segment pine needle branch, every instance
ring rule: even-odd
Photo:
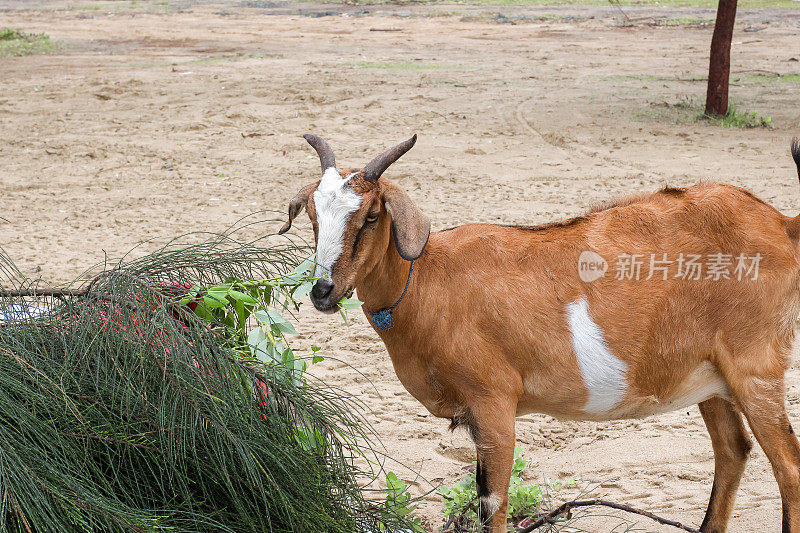
[[[284,369],[239,356],[227,325],[196,316],[170,287],[209,287],[237,280],[272,280],[286,275],[311,254],[309,249],[247,221],[219,235],[208,234],[199,242],[196,234],[176,240],[142,257],[104,263],[64,288],[45,288],[40,280],[29,280],[0,248],[0,421],[0,532],[88,531],[166,533],[176,531],[214,531],[220,533],[323,531],[330,533],[397,531],[409,528],[408,518],[376,511],[360,484],[376,474],[358,465],[379,465],[379,451],[373,448],[374,431],[369,426],[357,399],[316,381],[296,382]],[[263,305],[293,301],[285,287],[265,283]],[[267,237],[242,241],[235,238],[243,230]]]
[[[15,289],[7,290],[0,287],[0,297],[8,297],[12,298],[17,297],[79,297],[86,296],[90,293],[88,289],[69,289],[47,288],[37,288]]]

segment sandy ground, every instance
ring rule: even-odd
[[[800,11],[742,11],[734,38],[732,98],[742,107],[772,117],[774,129],[725,129],[685,120],[703,100],[711,26],[696,20],[669,25],[669,19],[713,19],[713,12],[694,9],[626,9],[630,22],[612,8],[480,8],[461,6],[333,6],[271,2],[178,5],[179,9],[88,9],[75,3],[0,1],[0,25],[47,32],[66,43],[61,55],[0,59],[0,244],[29,275],[65,282],[108,255],[117,256],[147,238],[165,239],[192,230],[221,230],[245,214],[260,209],[283,209],[300,186],[318,177],[318,160],[299,135],[315,131],[330,140],[342,167],[362,165],[382,149],[417,132],[418,145],[386,174],[407,189],[439,229],[467,222],[538,223],[577,214],[591,204],[626,193],[711,179],[744,185],[786,213],[797,214],[800,192],[788,150],[788,139],[800,132],[799,82],[776,79],[775,74],[800,74]],[[574,477],[603,484],[593,493],[699,525],[714,473],[710,443],[696,408],[644,420],[601,423],[560,422],[544,416],[523,416],[516,425],[532,481]],[[399,385],[384,348],[363,319],[347,328],[340,319],[304,310],[299,345],[322,345],[330,357],[312,372],[362,397],[390,456],[404,465],[388,465],[422,492],[441,482],[454,483],[474,455],[466,435],[447,432],[447,422],[433,418]],[[780,502],[769,464],[756,448],[739,492],[732,531],[774,532],[780,528]],[[790,370],[788,400],[793,419],[800,419],[798,365]],[[429,529],[441,525],[439,497],[431,496],[421,512]],[[612,522],[597,518],[582,523],[587,531],[612,531]],[[310,226],[304,216],[296,231],[310,237]],[[651,523],[638,522],[642,529],[657,531]]]

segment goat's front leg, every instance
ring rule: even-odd
[[[488,403],[472,409],[473,420],[472,435],[477,451],[477,464],[476,477],[479,500],[479,520],[484,526],[483,531],[494,533],[505,533],[507,529],[507,512],[509,484],[513,463],[515,440],[515,407],[502,402]]]

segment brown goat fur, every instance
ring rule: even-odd
[[[391,307],[409,285],[400,303],[392,310],[393,328],[375,330],[384,342],[400,382],[433,414],[468,426],[476,443],[480,473],[482,515],[492,533],[505,532],[508,484],[513,458],[515,416],[543,412],[558,418],[600,420],[642,417],[698,403],[710,434],[715,455],[714,489],[701,530],[707,533],[725,531],[751,442],[743,426],[743,415],[775,469],[784,507],[784,532],[800,533],[800,449],[784,408],[784,378],[794,337],[794,323],[800,309],[800,219],[787,217],[742,188],[712,182],[624,198],[564,222],[532,227],[468,224],[430,235],[409,279],[411,263],[399,254],[396,237],[419,243],[426,219],[397,185],[382,178],[359,188],[360,203],[349,216],[341,236],[341,252],[321,293],[312,293],[312,302],[322,310],[355,288],[367,312]],[[579,257],[588,250],[609,261],[627,254],[711,257],[718,253],[760,258],[757,277],[683,279],[672,274],[621,280],[610,271],[595,281],[583,281],[578,272]],[[391,229],[399,207],[417,227],[410,236]],[[304,200],[316,231],[315,192]],[[620,372],[609,372],[607,362],[619,365]],[[389,196],[398,207],[386,209]]]

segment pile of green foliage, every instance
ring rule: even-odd
[[[234,532],[373,532],[406,529],[407,519],[368,499],[358,482],[371,475],[353,464],[373,461],[369,429],[352,399],[303,375],[306,359],[290,351],[285,335],[294,331],[289,321],[296,293],[311,286],[302,267],[292,270],[310,250],[285,241],[239,242],[231,231],[192,245],[175,242],[138,260],[124,261],[94,277],[71,294],[61,290],[58,297],[11,296],[11,291],[42,289],[24,277],[6,256],[0,252],[0,499],[0,530],[38,533],[84,531],[180,532],[185,531]]]
[[[28,33],[7,27],[0,29],[0,57],[45,54],[57,52],[59,46],[58,42],[52,41],[48,35],[44,33],[38,34]]]
[[[508,495],[508,516],[513,523],[530,516],[536,515],[542,512],[548,503],[545,498],[559,491],[565,485],[558,481],[551,482],[543,486],[538,484],[528,485],[524,484],[522,476],[528,462],[522,458],[522,447],[516,446],[514,452],[514,460]],[[436,492],[442,496],[445,507],[442,514],[449,518],[444,530],[460,532],[475,531],[477,527],[477,510],[478,500],[476,478],[475,472],[470,472],[452,487],[442,486]],[[575,485],[575,480],[568,480],[566,486],[571,487]]]

